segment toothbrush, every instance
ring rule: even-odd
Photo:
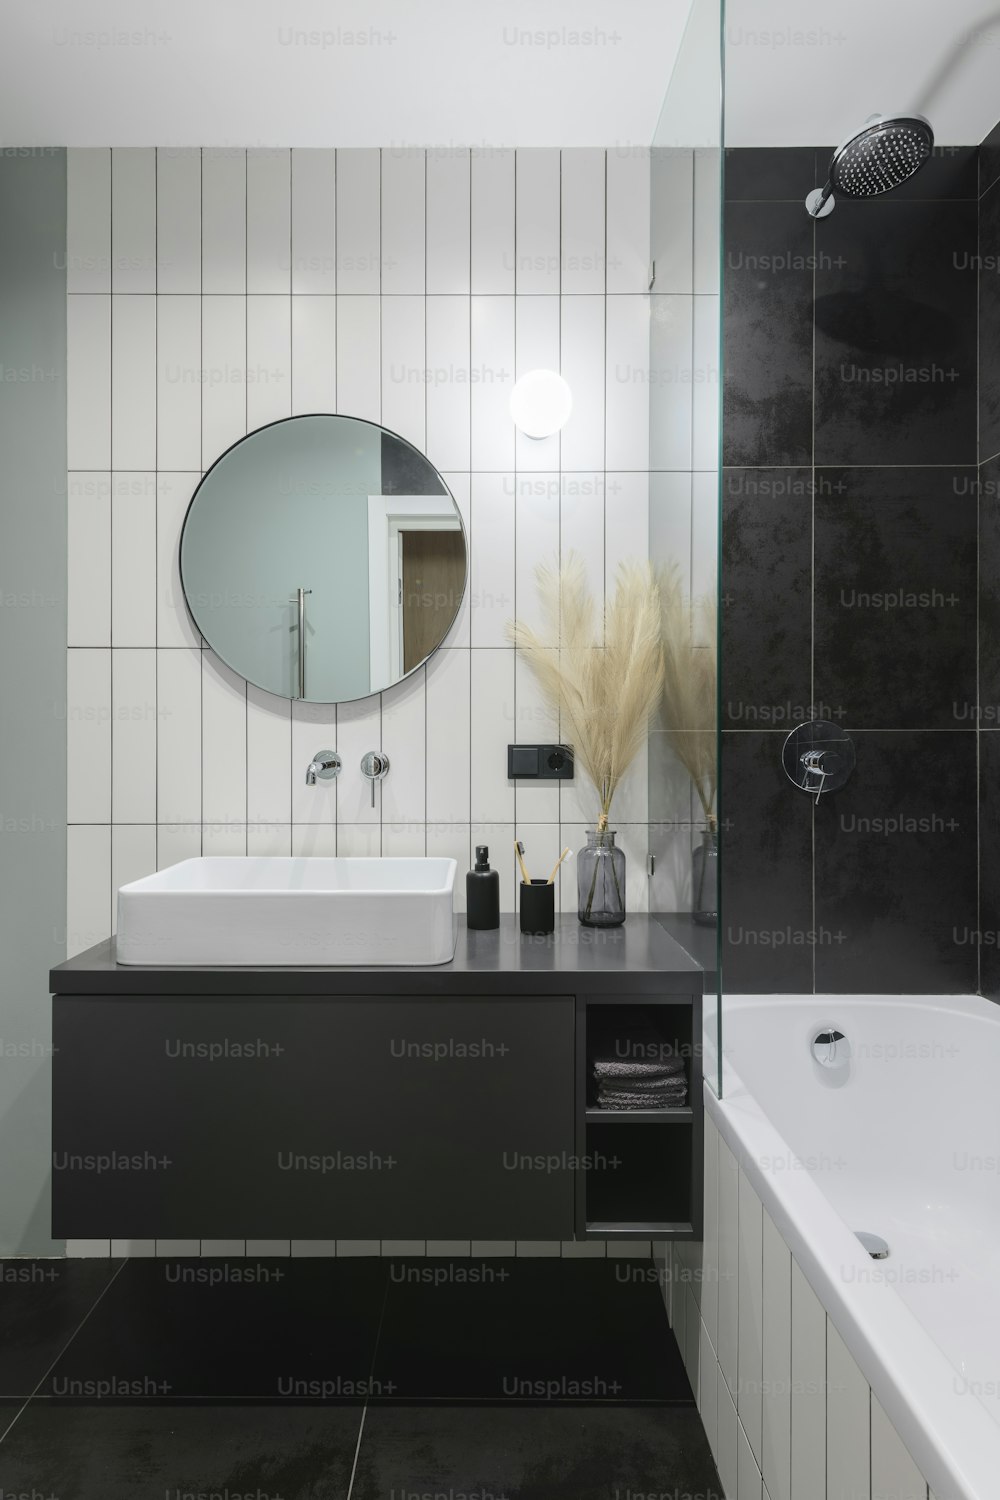
[[[573,852],[568,845],[563,850],[552,871],[548,880],[547,884],[553,884],[557,873],[562,863],[567,857],[571,857]]]
[[[526,867],[524,856],[525,851],[523,842],[515,839],[514,844],[515,850],[520,867],[523,881],[527,885],[531,885],[531,880]]]

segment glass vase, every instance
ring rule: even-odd
[[[703,831],[700,845],[692,850],[692,916],[697,925],[716,926],[718,922],[718,874],[719,858],[718,833],[707,829]]]
[[[625,903],[626,858],[624,851],[615,845],[616,832],[609,830],[587,831],[587,847],[577,855],[578,901],[579,921],[584,925],[606,927],[623,924],[626,915]]]

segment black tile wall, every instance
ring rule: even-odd
[[[981,202],[979,228],[979,318],[981,335],[979,345],[979,398],[980,402],[979,461],[984,462],[1000,453],[1000,180],[986,192]]]
[[[981,992],[1000,1001],[1000,738],[1000,490],[1000,123],[984,141],[980,152],[979,279],[979,629],[979,693],[977,707],[980,778],[979,782],[980,898],[978,933]]]
[[[977,360],[978,150],[942,148],[902,192],[868,202],[839,201],[829,218],[814,223],[804,210],[804,194],[825,179],[830,153],[824,148],[726,152],[722,681],[723,977],[730,991],[967,992],[977,986],[980,944],[963,938],[977,927],[977,574],[980,495]],[[780,766],[784,734],[805,717],[829,717],[851,731],[857,747],[857,768],[846,788],[815,802],[789,785]],[[992,543],[1000,559],[1000,502],[997,498]],[[1000,645],[992,668],[1000,705]],[[1000,587],[993,599],[983,596],[1000,620]],[[996,407],[1000,432],[1000,358]]]
[[[980,982],[982,993],[995,999],[1000,997],[1000,727],[995,716],[989,726],[985,723],[979,736],[979,758],[980,912],[975,938],[980,958]]]

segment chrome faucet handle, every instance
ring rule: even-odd
[[[375,808],[375,790],[376,782],[381,782],[387,774],[390,768],[389,757],[381,752],[370,751],[363,755],[360,768],[363,776],[370,781],[371,789],[371,807]]]
[[[821,796],[828,773],[824,768],[823,764],[826,753],[823,749],[812,749],[803,753],[799,759],[807,776],[816,776],[820,778],[814,792],[817,802]],[[813,791],[813,787],[809,787],[809,791]]]
[[[306,772],[306,784],[311,786],[316,784],[317,779],[328,780],[335,779],[339,774],[342,767],[342,762],[338,752],[330,750],[322,750],[315,755]]]

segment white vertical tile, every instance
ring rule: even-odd
[[[563,149],[561,156],[561,289],[563,294],[603,293],[605,289],[605,151],[593,148]]]
[[[381,855],[386,856],[409,857],[424,857],[427,851],[426,834],[426,826],[425,822],[388,821],[384,813],[381,828]],[[383,802],[387,801],[387,794],[390,789],[386,782],[383,786]]]
[[[389,756],[390,770],[382,783],[381,808],[383,822],[423,824],[426,818],[426,681],[424,668],[420,668],[404,680],[382,694],[382,749]]]
[[[488,471],[511,470],[515,461],[515,430],[509,409],[510,394],[513,387],[515,354],[515,299],[507,296],[474,296],[471,301],[471,465],[473,470]]]
[[[297,823],[292,825],[292,852],[293,856],[312,857],[333,857],[337,855],[337,828],[335,823]]]
[[[111,651],[104,649],[75,648],[68,651],[67,662],[67,822],[72,823],[107,823],[111,816]]]
[[[762,1378],[762,1204],[742,1171],[739,1175],[738,1232],[738,1307],[739,1315],[738,1338],[738,1412],[756,1461],[759,1467],[761,1446]]]
[[[406,438],[422,451],[425,445],[425,302],[422,296],[399,295],[383,298],[381,305],[381,425]]]
[[[247,298],[247,382],[246,401],[248,430],[252,431],[262,425],[291,415],[291,300],[289,296],[261,295]]]
[[[157,475],[156,516],[156,640],[160,648],[200,644],[200,636],[193,624],[185,603],[180,579],[179,562],[180,535],[189,503],[201,476],[197,471],[188,473],[161,473]]]
[[[161,470],[193,470],[201,465],[201,297],[179,294],[157,299],[156,341],[157,383],[157,463]]]
[[[180,824],[202,821],[201,779],[201,651],[195,647],[157,651],[157,823]]]
[[[472,524],[471,564],[470,568],[471,616],[470,625],[472,646],[501,646],[507,644],[506,624],[514,615],[515,552],[515,474],[511,473],[473,473],[471,484]]]
[[[704,1324],[700,1321],[699,1328],[700,1354],[699,1367],[699,1387],[696,1394],[699,1413],[714,1460],[718,1445],[718,1392],[719,1370],[713,1347]]]
[[[739,1421],[733,1401],[723,1373],[719,1367],[718,1390],[718,1449],[716,1457],[723,1493],[727,1500],[737,1500],[738,1492]],[[810,1492],[810,1500],[814,1494],[818,1500],[822,1491]]]
[[[115,824],[154,824],[156,820],[157,743],[156,654],[153,649],[129,649],[112,651],[112,793],[111,818]]]
[[[248,856],[289,857],[292,852],[292,832],[290,823],[267,823],[248,823],[246,830],[246,851]]]
[[[831,1320],[827,1317],[827,1500],[869,1500],[871,1469],[870,1436],[870,1390],[858,1367]]]
[[[92,825],[68,826],[67,831],[67,916],[66,953],[68,958],[109,936],[112,928],[111,895],[111,825],[98,826]]]
[[[564,471],[603,470],[605,457],[605,298],[597,295],[581,295],[562,299],[561,307],[561,372],[571,389],[573,401],[571,414],[561,434],[561,463]]]
[[[789,1249],[765,1209],[762,1220],[763,1273],[762,1278],[762,1364],[763,1386],[760,1466],[771,1500],[791,1500],[791,1258]]]
[[[871,1500],[926,1500],[927,1485],[873,1392],[871,1398]]]
[[[441,475],[458,509],[464,530],[468,550],[472,533],[471,510],[471,473],[445,473]],[[446,647],[469,646],[471,642],[471,608],[468,586],[460,603],[453,622],[441,644]]]
[[[291,288],[293,293],[314,294],[333,294],[336,290],[336,154],[333,148],[294,148],[291,153],[291,245],[292,251]]]
[[[112,469],[155,469],[157,463],[156,430],[156,298],[152,295],[112,296],[111,340],[112,350],[112,398],[111,405]]]
[[[246,1241],[238,1239],[201,1239],[201,1257],[244,1257],[246,1253]]]
[[[329,296],[295,295],[291,302],[292,332],[292,414],[305,414],[317,412],[335,413],[337,401],[336,380],[337,351],[336,346],[336,298]]]
[[[701,1314],[709,1338],[715,1348],[718,1336],[719,1283],[719,1199],[718,1195],[719,1173],[719,1134],[714,1122],[706,1111],[704,1123],[704,1173],[703,1280],[701,1296]]]
[[[692,244],[693,230],[694,152],[685,148],[654,147],[651,153],[650,172],[651,207],[650,258],[655,261],[655,279],[652,290],[658,292],[690,294],[693,284]]]
[[[246,353],[246,300],[232,295],[202,297],[202,468],[207,469],[229,446],[247,433]]]
[[[338,839],[343,824],[378,824],[380,816],[380,789],[376,788],[374,810],[371,805],[370,784],[361,776],[360,763],[365,752],[381,749],[381,702],[378,695],[338,706],[337,719],[338,738],[337,747],[342,759],[343,767],[338,783]],[[338,853],[345,853],[338,841]]]
[[[471,678],[476,654],[464,649],[447,648],[438,651],[427,664],[426,816],[430,823],[469,823],[471,815],[470,786],[471,735]]]
[[[106,293],[111,291],[111,151],[107,148],[68,148],[67,153],[67,292],[72,293]]]
[[[290,703],[248,683],[247,688],[247,816],[250,823],[270,822],[291,822],[291,726]]]
[[[154,148],[116,148],[111,151],[111,205],[112,291],[124,293],[151,292],[156,291],[156,254],[155,231],[156,207],[156,173]]]
[[[431,148],[426,152],[426,289],[429,294],[462,294],[470,291],[470,153],[467,149]]]
[[[427,456],[439,470],[467,470],[470,466],[470,298],[455,296],[433,296],[427,298]]]
[[[516,156],[516,289],[519,294],[558,293],[560,288],[560,154],[557,149],[543,148],[518,149]]]
[[[737,1477],[737,1494],[740,1500],[762,1500],[762,1480],[751,1450],[745,1430],[741,1423],[738,1434]]]
[[[648,148],[631,145],[610,148],[607,153],[607,289],[609,293],[643,293],[648,289],[650,250],[650,157]]]
[[[381,419],[381,406],[380,307],[378,298],[365,296],[340,296],[337,300],[337,412],[377,422]]]
[[[735,1158],[720,1135],[719,1147],[719,1294],[717,1354],[724,1378],[731,1391],[736,1389],[739,1324],[738,1302],[739,1294],[739,1252],[738,1229],[739,1205],[739,1172]]]
[[[471,155],[471,290],[473,294],[496,294],[513,293],[515,289],[515,151],[507,148],[482,147],[473,149]]]
[[[564,563],[571,553],[583,562],[587,586],[595,602],[595,638],[600,643],[603,639],[606,563],[605,552],[605,501],[603,475],[597,474],[562,473],[560,485],[560,553]]]
[[[110,646],[111,610],[111,485],[109,472],[72,473],[68,474],[67,497],[68,532],[67,639],[69,646]]]
[[[287,293],[291,290],[291,163],[289,149],[253,148],[247,151],[246,176],[247,241],[246,252],[246,289],[248,294]]]
[[[717,148],[698,148],[694,154],[694,274],[693,289],[696,294],[718,294],[720,281],[720,228],[722,216],[721,189],[721,151]]]
[[[472,867],[473,859],[469,824],[441,823],[428,821],[426,833],[426,852],[429,857],[450,857],[456,860],[457,867],[454,894],[455,911],[460,914],[466,912],[466,874]]]
[[[381,844],[381,825],[376,811],[375,820],[364,823],[339,823],[337,831],[337,852],[339,857],[357,857],[364,858],[379,857],[382,851]],[[380,793],[376,790],[376,804]]]
[[[202,655],[202,818],[209,824],[234,825],[246,822],[247,796],[247,683],[207,649]]]
[[[560,365],[560,299],[556,296],[536,296],[529,299],[517,298],[515,313],[516,360],[515,379],[534,369],[558,370]],[[519,470],[554,471],[560,467],[560,434],[541,439],[533,439],[518,431],[516,438],[516,463]]]
[[[719,430],[721,395],[719,334],[720,303],[717,297],[702,296],[694,298],[692,390],[693,406],[692,435],[692,464],[695,469],[716,469],[719,463]]]
[[[201,288],[201,151],[197,148],[170,148],[158,148],[156,159],[156,182],[157,292],[198,294]]]
[[[560,738],[558,713],[552,710],[526,660],[519,652],[515,657],[515,703],[507,734],[508,743],[558,743]],[[522,780],[515,782],[515,811],[517,824],[557,823],[560,815],[560,782]]]
[[[513,783],[507,780],[506,755],[515,713],[514,682],[514,652],[510,649],[478,649],[472,652],[471,707],[471,796],[475,819],[480,822],[513,823],[515,810]]]
[[[516,479],[515,520],[515,598],[517,619],[538,631],[550,630],[540,605],[536,570],[541,564],[552,570],[558,567],[560,540],[560,481],[557,475],[522,473]]]
[[[247,826],[246,822],[222,820],[202,822],[202,852],[205,857],[237,856],[241,857],[248,854]]]
[[[246,291],[246,151],[241,148],[204,148],[202,155],[202,291],[206,294],[240,294]]]
[[[319,777],[313,787],[305,783],[305,770],[320,750],[337,750],[337,706],[297,700],[291,704],[291,728],[292,820],[295,825],[331,825],[334,837],[328,853],[336,854],[335,834],[338,778],[325,780]],[[325,851],[316,844],[308,852],[317,854]]]
[[[692,474],[692,542],[691,591],[694,598],[702,596],[716,597],[718,581],[719,479],[717,471]],[[696,645],[715,645],[714,640],[702,639],[697,628],[692,637]]]
[[[604,490],[605,506],[605,586],[608,597],[612,594],[620,565],[625,562],[643,561],[650,556],[650,477],[647,472],[633,472],[607,474]]]
[[[561,1241],[550,1242],[519,1240],[515,1242],[517,1258],[559,1258],[561,1254]]]
[[[157,869],[163,869],[187,859],[198,857],[202,854],[202,826],[200,822],[181,824],[157,824]]]
[[[654,295],[649,298],[650,321],[646,356],[649,380],[649,406],[652,424],[650,435],[650,466],[659,470],[689,470],[692,465],[693,386],[696,376],[692,353],[694,299],[690,296]]]
[[[112,828],[112,853],[111,874],[113,930],[116,930],[117,904],[117,892],[121,886],[146,877],[156,871],[156,827],[152,824],[116,826]]]
[[[112,475],[111,532],[112,549],[111,626],[111,644],[120,647],[154,646],[156,642],[156,476],[153,472],[119,473]]]
[[[110,1254],[111,1240],[86,1239],[68,1239],[66,1243],[66,1258],[107,1258]]]
[[[791,1400],[791,1493],[793,1497],[826,1494],[827,1411],[826,1314],[794,1259],[791,1270],[792,1297]]]
[[[201,1242],[197,1239],[157,1239],[156,1244],[156,1257],[195,1257],[200,1255]]]
[[[150,1258],[155,1257],[156,1240],[137,1240],[111,1239],[111,1255],[112,1259],[125,1258]]]
[[[607,300],[606,387],[606,464],[609,469],[645,469],[649,467],[649,382],[650,298],[641,296],[609,296]]]
[[[419,148],[401,146],[381,149],[381,228],[382,294],[424,295],[425,284],[425,152]]]
[[[70,295],[67,300],[67,462],[70,469],[91,470],[109,469],[111,462],[111,297],[102,295]]]
[[[377,148],[350,148],[337,150],[336,173],[337,250],[337,293],[379,293],[380,287],[380,153]]]

